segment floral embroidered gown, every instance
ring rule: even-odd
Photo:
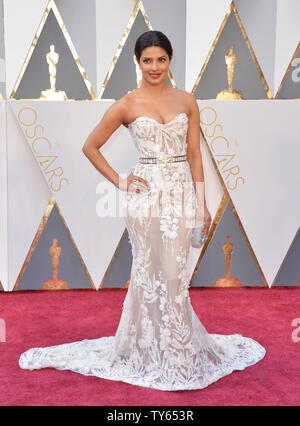
[[[236,370],[242,370],[260,361],[265,355],[265,350],[256,340],[238,335],[224,335],[208,334],[195,313],[189,298],[186,264],[197,203],[190,167],[188,161],[150,164],[136,163],[133,173],[147,180],[151,188],[140,192],[128,191],[125,198],[126,215],[125,220],[132,249],[133,259],[129,287],[123,306],[122,314],[115,336],[103,337],[44,348],[33,348],[22,354],[19,361],[20,368],[32,370],[50,367],[132,384],[167,391],[201,389]],[[129,125],[129,130],[141,157],[157,157],[185,155],[187,146],[188,115],[180,113],[170,122],[162,124],[149,117],[139,117]]]

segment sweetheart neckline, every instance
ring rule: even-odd
[[[171,124],[174,121],[181,115],[185,115],[188,119],[188,115],[184,112],[180,112],[182,113],[178,113],[173,119],[166,123],[161,123],[155,119],[151,117],[145,116],[140,116],[136,118],[136,119],[129,123],[127,128],[131,127],[138,119],[145,118],[153,121],[159,125],[164,126]]]

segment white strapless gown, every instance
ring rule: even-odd
[[[119,381],[141,386],[167,391],[201,389],[236,370],[242,370],[260,361],[265,356],[266,350],[254,340],[238,334],[232,335],[208,334],[193,310],[189,297],[186,264],[197,201],[189,163],[185,161],[165,164],[136,164],[132,172],[150,182],[151,191],[131,192],[126,193],[125,205],[128,210],[125,219],[132,248],[133,260],[129,287],[124,303],[121,318],[115,336],[103,337],[44,348],[33,348],[22,354],[19,361],[20,368],[31,370],[51,367],[60,370],[70,370],[84,375]],[[154,157],[186,154],[186,137],[188,126],[188,116],[181,112],[170,122],[162,124],[149,117],[139,117],[128,126],[141,157]],[[185,187],[184,196],[181,187]],[[186,208],[182,210],[183,202]]]

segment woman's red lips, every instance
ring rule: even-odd
[[[158,73],[149,73],[150,76],[156,78],[160,76],[162,74]]]

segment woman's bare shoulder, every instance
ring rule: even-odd
[[[117,108],[126,112],[131,109],[132,105],[133,107],[138,97],[137,91],[135,90],[126,94],[122,97],[115,101]]]
[[[127,106],[130,104],[134,103],[137,98],[138,100],[139,94],[139,90],[137,89],[134,90],[126,94],[121,98],[118,101],[122,104],[126,106]]]
[[[176,92],[177,96],[183,98],[181,99],[187,102],[194,102],[195,100],[195,96],[191,93],[185,90],[181,89],[174,88],[174,89]]]
[[[110,111],[116,115],[118,115],[121,120],[123,121],[126,117],[127,113],[134,101],[134,99],[132,95],[132,91],[120,98],[115,100],[113,104],[108,108],[108,111]]]
[[[118,104],[117,108],[121,111],[122,111],[123,120],[123,124],[127,127],[126,123],[127,124],[132,120],[132,116],[135,110],[137,110],[143,100],[143,95],[142,97],[140,93],[138,88],[126,94],[121,98],[116,101]]]
[[[131,98],[129,95],[132,93],[127,93],[127,94],[120,98],[116,100],[115,100],[114,104],[118,107],[117,108],[123,109],[121,108],[126,108],[130,102]]]
[[[190,115],[198,108],[197,103],[195,96],[191,93],[184,90],[175,88],[176,101],[185,106],[187,113],[188,111],[188,116],[192,116]]]

